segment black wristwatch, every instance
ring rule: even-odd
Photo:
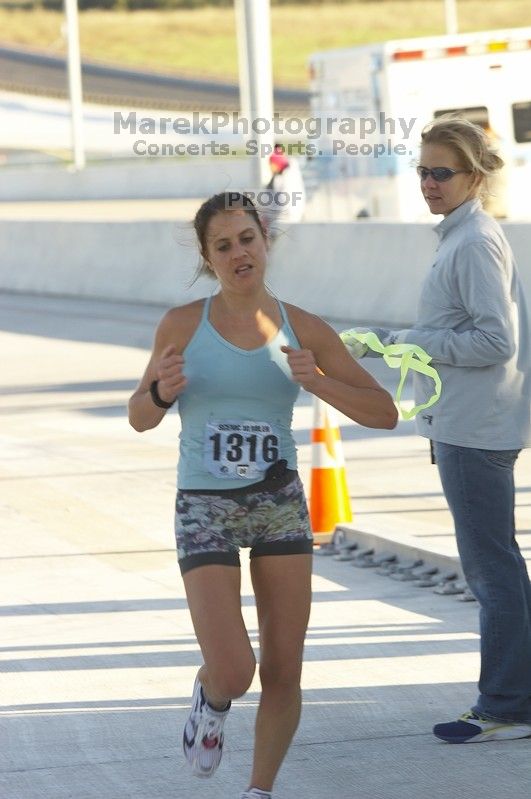
[[[158,407],[164,409],[168,409],[172,407],[175,401],[171,402],[167,402],[163,400],[160,396],[158,392],[158,380],[154,380],[151,384],[149,389],[152,401]]]

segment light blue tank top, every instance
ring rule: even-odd
[[[177,481],[179,489],[197,489],[220,490],[246,487],[263,479],[268,466],[280,459],[286,459],[288,468],[297,469],[296,448],[291,431],[293,407],[300,388],[292,379],[286,356],[280,349],[283,345],[301,348],[289,321],[284,306],[279,302],[283,323],[274,340],[254,350],[244,350],[225,340],[208,320],[212,297],[205,300],[201,321],[184,351],[184,373],[188,380],[187,387],[178,399],[181,427]]]

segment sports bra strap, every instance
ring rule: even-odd
[[[287,314],[283,303],[279,300],[278,301],[277,299],[280,310],[282,318],[284,324],[288,326],[288,328],[291,328]]]
[[[204,304],[201,319],[201,323],[208,321],[208,320],[212,298],[213,295],[210,295],[210,296],[206,298]]]

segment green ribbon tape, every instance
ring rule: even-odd
[[[408,420],[417,415],[420,411],[430,407],[440,399],[442,383],[439,375],[434,367],[428,365],[432,357],[420,347],[414,344],[402,343],[383,345],[374,332],[359,333],[355,330],[348,330],[341,333],[340,337],[347,347],[352,346],[354,342],[365,345],[375,352],[381,354],[387,365],[392,368],[400,368],[401,375],[395,398],[400,410],[403,419]],[[407,373],[411,369],[430,377],[434,382],[434,393],[426,403],[415,406],[412,410],[408,411],[400,407],[401,396]]]

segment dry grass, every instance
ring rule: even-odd
[[[81,45],[84,56],[105,61],[232,81],[237,79],[237,58],[233,9],[206,8],[197,10],[120,12],[88,11],[80,15]],[[280,85],[306,86],[306,60],[313,51],[388,39],[444,33],[444,0],[383,0],[377,3],[356,2],[323,6],[282,6],[272,8],[273,56],[276,83]],[[0,9],[0,38],[2,42],[31,46],[51,52],[64,52],[65,46],[61,30],[64,17],[60,13],[40,10],[25,12]],[[460,0],[458,7],[460,30],[467,31],[531,25],[531,4],[529,0]]]

